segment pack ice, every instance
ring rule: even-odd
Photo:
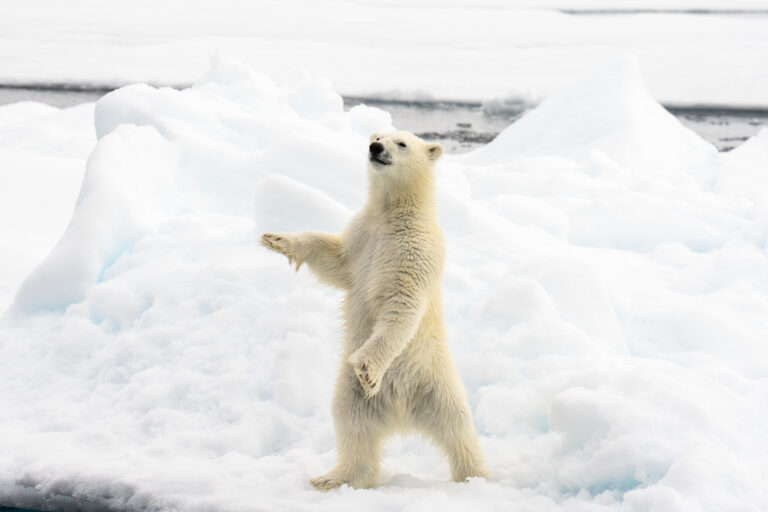
[[[363,105],[344,112],[342,99],[323,81],[310,77],[280,86],[238,63],[219,58],[193,87],[180,91],[134,84],[109,94],[95,105],[95,142],[74,205],[37,198],[68,153],[46,140],[91,142],[90,109],[53,111],[31,106],[0,109],[0,132],[23,133],[18,116],[34,117],[62,130],[26,132],[42,156],[23,162],[46,182],[21,186],[22,172],[5,174],[20,210],[26,202],[43,205],[2,224],[4,244],[22,251],[31,241],[45,247],[39,218],[71,216],[62,236],[46,227],[50,252],[19,282],[14,301],[0,322],[0,505],[51,510],[319,510],[756,511],[768,509],[768,130],[723,155],[680,124],[645,91],[633,57],[615,60],[548,100],[475,153],[444,157],[438,168],[438,205],[448,247],[444,294],[451,347],[467,389],[491,477],[450,484],[447,463],[427,442],[410,436],[389,441],[380,488],[319,493],[307,481],[332,465],[334,440],[329,408],[339,349],[338,293],[321,286],[303,269],[296,277],[283,259],[256,244],[259,231],[339,230],[366,198],[366,139],[371,132],[392,130],[389,114]],[[19,140],[0,138],[0,162],[17,162]],[[56,173],[64,188],[77,186],[80,173]]]

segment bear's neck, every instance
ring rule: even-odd
[[[434,182],[426,179],[423,183],[413,184],[408,187],[386,186],[380,183],[372,183],[369,188],[368,209],[379,214],[384,214],[406,210],[412,210],[429,214],[434,211],[435,199]]]

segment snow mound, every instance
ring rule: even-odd
[[[711,193],[720,173],[720,158],[715,148],[682,125],[648,94],[640,78],[635,58],[627,56],[596,70],[571,88],[549,98],[536,109],[509,127],[487,146],[457,159],[464,164],[475,196],[484,198],[500,189],[539,197],[540,206],[525,200],[531,223],[580,245],[647,251],[662,243],[681,242],[697,251],[709,250],[726,242],[733,234],[747,228],[741,212],[730,199]],[[518,220],[520,215],[497,199],[490,206],[506,218]],[[557,210],[565,213],[569,222],[558,219]]]
[[[58,109],[47,104],[31,101],[24,101],[0,106],[0,126],[11,123],[33,119],[56,112]]]
[[[690,130],[681,126],[677,120],[650,96],[641,79],[636,58],[627,54],[599,68],[565,91],[549,98],[522,119],[501,132],[497,138],[485,147],[466,156],[468,162],[479,164],[546,155],[584,162],[597,152],[606,160],[643,174],[645,179],[658,175],[667,176],[672,173],[703,174],[702,179],[706,179],[707,164],[715,157],[716,150]],[[596,169],[585,169],[587,173],[594,174]]]
[[[390,126],[389,117],[366,107],[344,113],[340,97],[321,81],[304,80],[280,88],[242,65],[219,58],[195,87],[181,91],[138,84],[108,94],[96,104],[95,125],[99,140],[89,160],[75,212],[64,236],[53,251],[23,283],[14,302],[20,311],[61,310],[83,299],[86,292],[120,256],[129,254],[140,239],[157,231],[164,222],[181,213],[204,211],[250,217],[253,210],[253,192],[275,184],[269,174],[279,173],[330,193],[341,192],[345,205],[359,205],[365,178],[362,168],[368,129],[387,130]],[[331,205],[331,226],[338,228],[350,211],[339,205]],[[281,191],[286,199],[302,194],[307,187],[295,181]],[[329,180],[323,169],[335,168],[338,180]],[[260,188],[255,185],[262,179],[267,181]]]
[[[616,60],[540,105],[485,148],[464,156],[445,155],[438,166],[438,206],[448,248],[443,290],[450,343],[467,391],[492,477],[450,484],[447,464],[435,449],[416,438],[394,438],[387,446],[380,489],[316,492],[307,481],[334,463],[334,437],[329,407],[339,350],[338,292],[319,285],[304,268],[295,275],[283,259],[257,245],[259,231],[340,229],[366,197],[365,158],[369,132],[392,129],[388,113],[363,106],[346,111],[328,83],[306,76],[281,86],[237,62],[216,56],[209,71],[192,87],[181,91],[138,84],[110,93],[94,107],[97,141],[89,159],[73,214],[57,245],[19,287],[13,308],[0,320],[0,504],[27,508],[92,506],[115,510],[393,510],[439,508],[443,510],[760,510],[768,508],[766,338],[768,331],[768,228],[765,130],[730,154],[720,154],[678,123],[647,95],[632,58]],[[19,106],[17,121],[56,114]],[[0,159],[12,152],[0,142]]]

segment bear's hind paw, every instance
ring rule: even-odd
[[[350,482],[333,474],[329,473],[329,474],[324,475],[313,478],[310,479],[310,483],[316,488],[320,490],[330,490],[341,486]]]

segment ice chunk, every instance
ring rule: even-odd
[[[177,207],[173,179],[176,168],[176,153],[171,145],[152,127],[123,126],[114,131],[114,136],[103,138],[90,157],[75,211],[64,235],[52,252],[23,282],[15,298],[15,308],[25,312],[44,310],[62,310],[71,304],[82,300],[89,286],[96,283],[105,270],[124,254],[130,252],[136,241],[151,231]]]
[[[270,175],[257,182],[255,189],[255,215],[258,231],[289,232],[311,230],[338,232],[342,230],[353,212],[314,189],[299,182],[280,175]]]

